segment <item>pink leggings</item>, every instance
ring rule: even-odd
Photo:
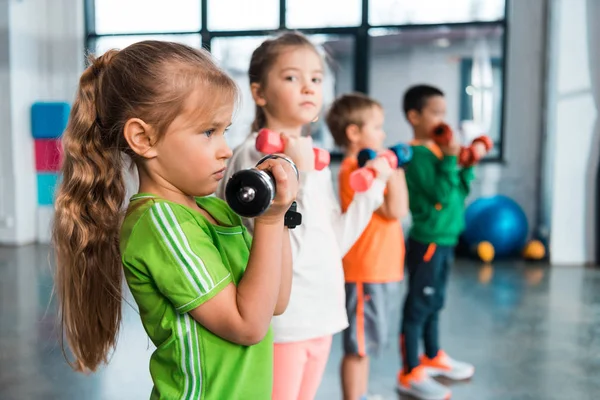
[[[332,336],[328,335],[314,339],[304,341],[284,343],[274,343],[274,375],[273,400],[313,400],[316,394],[324,372],[331,348]]]

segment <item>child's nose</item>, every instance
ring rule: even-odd
[[[218,153],[218,158],[221,159],[228,159],[232,157],[233,153],[230,147],[226,144],[224,144],[220,149]]]
[[[307,94],[313,94],[315,91],[315,84],[312,82],[310,81],[303,85],[303,92]]]

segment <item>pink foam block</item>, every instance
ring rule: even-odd
[[[59,139],[35,139],[35,148],[36,170],[39,172],[55,172],[59,171],[62,161],[62,147]]]

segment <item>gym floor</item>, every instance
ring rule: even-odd
[[[471,381],[452,384],[453,399],[493,400],[558,399],[580,400],[597,399],[600,390],[600,270],[566,266],[549,268],[545,265],[528,265],[520,263],[499,263],[493,267],[484,267],[471,261],[460,260],[452,271],[446,309],[442,318],[442,344],[451,355],[476,364],[476,375]],[[0,400],[74,399],[132,400],[148,398],[151,386],[147,363],[151,348],[134,309],[126,306],[123,327],[117,348],[109,366],[90,376],[73,373],[65,362],[56,338],[56,310],[54,302],[50,302],[53,286],[49,264],[49,247],[38,245],[18,248],[0,248]],[[399,399],[394,389],[395,376],[399,366],[396,333],[404,287],[401,283],[397,294],[389,349],[379,358],[373,360],[370,390],[379,399]],[[324,380],[317,397],[320,400],[341,399],[338,373],[341,354],[340,337],[336,337]]]

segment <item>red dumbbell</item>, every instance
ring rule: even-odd
[[[256,149],[261,152],[267,154],[279,153],[284,151],[284,144],[280,134],[268,129],[261,129],[258,134],[256,141]],[[322,170],[330,164],[330,153],[326,150],[314,147],[313,149],[315,160],[315,169],[319,171]]]
[[[461,166],[471,166],[477,163],[486,153],[490,151],[493,146],[493,141],[487,136],[481,136],[473,140],[472,144],[468,147],[461,147],[458,158],[458,161]],[[441,123],[433,129],[433,141],[440,146],[447,145],[451,140],[453,136],[453,133],[450,127],[446,123]]]
[[[358,169],[351,173],[350,178],[350,185],[352,189],[356,192],[364,192],[368,190],[371,186],[373,182],[376,177],[376,171],[370,168],[363,167]],[[378,154],[377,157],[384,157],[389,163],[391,168],[395,169],[398,165],[398,158],[392,150],[388,149]]]
[[[492,149],[493,145],[493,141],[487,136],[483,135],[473,140],[473,141],[469,147],[462,147],[459,154],[459,164],[465,167],[471,166],[477,163]]]
[[[435,143],[439,146],[444,146],[448,144],[451,140],[453,136],[453,132],[449,125],[445,124],[446,123],[442,123],[434,127],[432,137]]]

